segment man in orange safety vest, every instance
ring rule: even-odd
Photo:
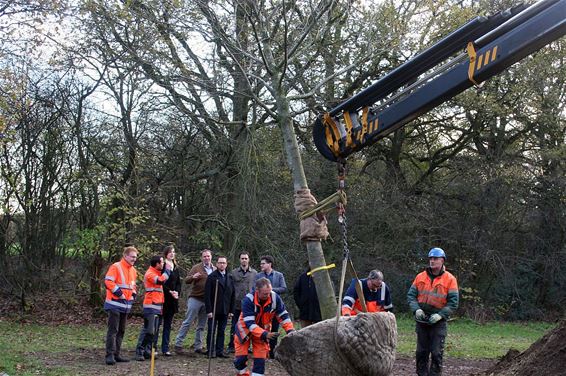
[[[107,365],[113,365],[117,362],[128,362],[129,360],[120,355],[121,345],[125,331],[127,316],[131,309],[136,295],[136,285],[137,273],[134,265],[137,259],[137,249],[132,246],[126,246],[123,252],[123,256],[121,260],[111,265],[108,270],[105,277],[106,297],[104,305],[104,309],[108,315],[106,342],[106,356],[105,361]]]
[[[252,346],[254,363],[252,371],[254,376],[263,376],[265,372],[265,360],[267,359],[270,349],[269,340],[277,337],[280,333],[271,331],[272,319],[277,319],[287,333],[294,331],[293,324],[281,298],[276,292],[272,291],[271,282],[266,278],[259,278],[255,283],[255,292],[247,294],[242,301],[242,310],[239,321],[236,327],[236,334],[234,335],[235,353],[234,365],[237,370],[237,376],[249,376],[250,374],[247,369],[248,353],[250,342]]]

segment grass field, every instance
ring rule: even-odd
[[[54,326],[30,324],[21,324],[8,321],[0,321],[0,360],[0,371],[10,376],[19,375],[69,375],[63,368],[52,367],[45,368],[41,360],[46,353],[68,353],[71,358],[74,350],[91,350],[102,353],[104,346],[105,327],[102,319],[101,325],[66,325]],[[479,324],[463,319],[458,319],[450,322],[446,350],[446,357],[474,359],[493,359],[504,355],[510,347],[522,351],[526,349],[534,342],[555,326],[554,324],[538,322],[526,323],[510,323],[494,322]],[[397,350],[400,355],[413,356],[415,345],[414,322],[409,316],[398,315],[398,346]],[[141,322],[129,322],[123,347],[132,350],[135,346]],[[192,338],[188,338],[185,343],[192,343]],[[175,322],[177,327],[181,322]],[[176,333],[172,333],[173,340]]]

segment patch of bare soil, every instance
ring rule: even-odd
[[[32,322],[41,325],[80,324],[95,323],[100,322],[101,318],[107,315],[92,309],[88,303],[88,296],[79,296],[62,292],[54,295],[45,293],[32,295],[27,297],[24,304],[16,299],[12,296],[1,296],[0,299],[4,302],[0,308],[0,317],[4,317],[22,323],[28,323]],[[61,307],[72,307],[73,315],[61,315]]]
[[[534,375],[559,376],[565,374],[566,358],[566,320],[562,320],[559,326],[547,334],[522,353],[520,353],[516,350],[510,350],[497,364],[480,374],[484,376],[529,376]]]
[[[465,376],[474,375],[478,372],[483,371],[494,365],[495,361],[488,359],[473,360],[469,359],[449,358],[444,358],[443,374],[449,376]],[[416,366],[414,358],[406,357],[400,357],[398,356],[395,361],[395,365],[392,376],[400,376],[415,375]]]
[[[48,354],[37,354],[37,358],[42,360],[46,368],[64,367],[74,374],[86,376],[103,375],[121,376],[132,375],[149,375],[151,362],[148,360],[141,362],[133,360],[128,363],[119,363],[113,366],[104,365],[104,354],[99,350],[77,349],[74,353]],[[191,355],[176,355],[169,357],[157,356],[154,372],[155,376],[195,376],[208,375],[208,360],[205,356],[189,354]],[[495,363],[489,360],[472,360],[447,358],[445,362],[444,374],[451,376],[468,376],[487,369]],[[235,376],[236,372],[231,359],[223,359],[217,358],[211,360],[211,367],[210,376]],[[394,372],[391,376],[406,376],[415,374],[415,364],[414,359],[407,357],[401,357],[396,359]],[[271,376],[289,376],[283,367],[275,360],[268,360],[265,374]],[[129,352],[124,354],[133,359],[135,353]],[[249,365],[251,370],[251,359]]]

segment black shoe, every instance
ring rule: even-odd
[[[141,354],[137,354],[135,358],[136,361],[145,361],[145,357]]]
[[[197,349],[194,352],[197,354],[209,355],[208,354],[205,350],[201,349]]]
[[[113,355],[108,355],[110,356],[106,356],[105,361],[106,364],[109,365],[115,365],[116,363],[116,361]]]
[[[124,363],[129,362],[130,362],[130,359],[121,357],[120,355],[116,355],[115,357],[115,361],[118,362]]]
[[[144,352],[143,355],[144,359],[149,359],[151,358],[151,354],[146,352]]]
[[[170,351],[167,351],[162,353],[163,355],[163,356],[167,357],[171,357],[173,355]]]
[[[231,357],[223,353],[220,353],[216,355],[218,356],[216,357],[221,358],[229,358]]]

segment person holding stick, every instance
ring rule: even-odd
[[[227,271],[228,262],[226,256],[218,256],[216,265],[217,269],[208,276],[205,286],[205,307],[208,319],[207,345],[208,351],[207,355],[211,358],[219,357],[222,358],[229,358],[224,352],[224,334],[228,319],[231,319],[234,311],[235,294],[234,283],[232,277]],[[216,331],[216,339],[213,338]]]

